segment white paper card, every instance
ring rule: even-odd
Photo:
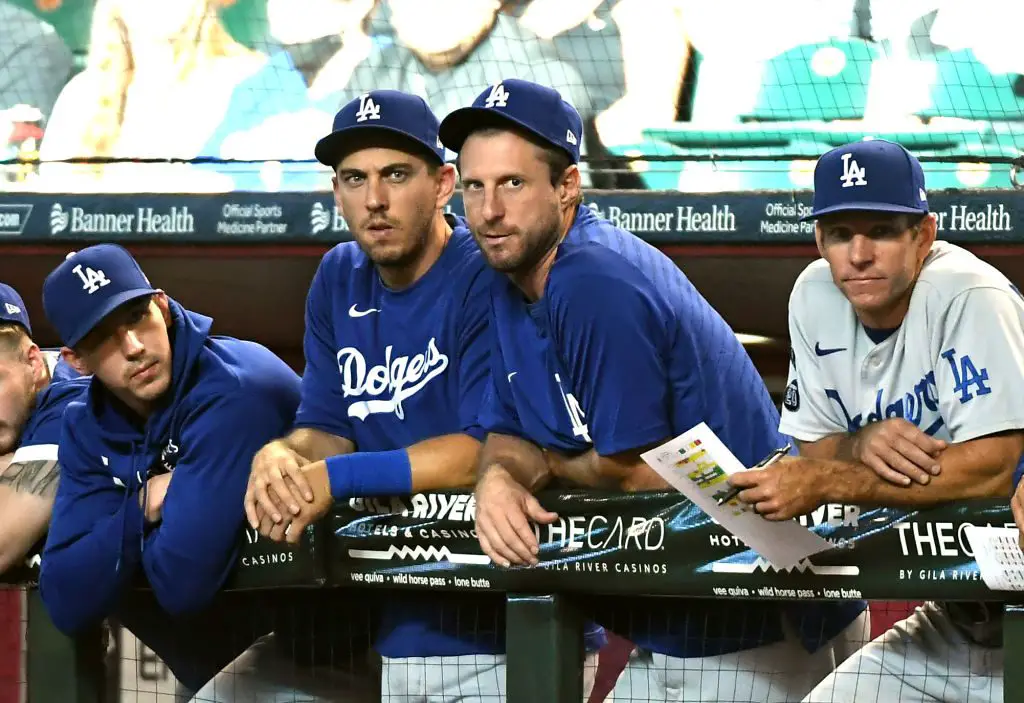
[[[762,557],[778,569],[789,569],[809,556],[833,548],[832,544],[795,521],[769,521],[754,512],[750,506],[737,499],[720,506],[716,502],[732,488],[727,482],[728,475],[746,469],[705,423],[701,423],[683,434],[641,455],[643,460],[656,472],[710,516]]]
[[[1005,591],[1024,591],[1024,554],[1019,545],[1019,532],[1016,528],[998,527],[984,527],[969,525],[965,527],[965,533],[972,549],[983,579],[989,589]]]

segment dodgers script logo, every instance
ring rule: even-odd
[[[894,417],[900,417],[921,428],[927,435],[933,435],[944,426],[944,420],[939,413],[939,397],[935,371],[928,371],[906,392],[897,395],[893,402],[883,403],[887,391],[882,387],[876,391],[874,407],[866,414],[860,412],[852,417],[838,390],[825,388],[825,395],[838,406],[845,420],[850,433],[855,433],[865,425]],[[991,393],[988,370],[985,366],[979,369],[969,354],[958,355],[953,347],[942,352],[939,356],[949,365],[952,378],[954,398],[962,405]]]
[[[449,365],[449,358],[437,349],[436,338],[431,337],[425,352],[411,356],[393,356],[393,345],[386,346],[384,364],[368,367],[366,359],[356,347],[346,347],[337,352],[337,361],[344,397],[367,396],[371,399],[354,402],[348,406],[348,416],[364,420],[368,415],[394,412],[399,419],[405,419],[403,402],[423,389],[429,381],[443,373]]]

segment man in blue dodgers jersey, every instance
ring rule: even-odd
[[[472,486],[482,434],[476,419],[488,373],[489,333],[486,279],[492,277],[462,219],[442,214],[455,188],[454,168],[445,164],[436,118],[422,99],[392,90],[368,92],[344,106],[335,118],[333,133],[317,143],[316,157],[334,170],[334,197],[356,240],[339,245],[325,256],[313,281],[307,302],[303,396],[293,433],[263,449],[254,461],[247,506],[251,523],[273,539],[293,538],[299,529],[324,515],[334,501],[366,496],[388,496]],[[498,594],[445,593],[388,592],[373,642],[383,659],[384,700],[400,701],[487,700],[504,694],[504,598]],[[346,682],[321,667],[321,675],[298,677],[277,664],[267,641],[241,663],[247,677],[220,676],[214,683],[263,701],[298,689],[319,699],[332,699]]]
[[[299,402],[299,378],[286,364],[261,345],[210,334],[212,319],[186,310],[150,283],[130,254],[118,245],[99,244],[69,255],[44,281],[44,311],[64,343],[63,357],[77,372],[93,375],[84,398],[66,408],[59,447],[61,474],[40,572],[41,597],[56,627],[71,634],[113,615],[158,653],[183,684],[195,690],[255,639],[236,645],[247,633],[227,630],[233,625],[249,624],[247,609],[239,608],[238,621],[232,620],[234,598],[214,605],[215,597],[234,565],[244,514],[242,504],[252,456],[266,441],[288,430]],[[132,588],[141,574],[152,590],[143,593]]]
[[[729,480],[744,489],[739,495],[769,519],[788,519],[826,502],[923,507],[960,499],[1007,496],[1024,447],[1024,397],[1019,388],[1024,365],[1024,300],[1002,273],[956,245],[936,241],[937,218],[929,212],[921,164],[898,144],[875,139],[846,145],[825,153],[816,164],[813,212],[820,259],[808,266],[795,283],[788,310],[793,359],[780,429],[799,441],[800,457],[787,457],[768,469],[737,474]],[[1002,695],[1001,605],[928,603],[845,662],[810,694],[809,701],[1001,701]]]
[[[41,350],[32,340],[32,332],[26,306],[18,293],[10,286],[0,283],[0,573],[17,564],[40,548],[49,521],[59,476],[57,449],[64,407],[83,393],[86,381],[70,381],[76,374],[53,354]]]
[[[581,117],[552,89],[511,78],[484,91],[470,107],[454,112],[441,123],[442,142],[458,153],[467,219],[489,265],[507,274],[492,285],[492,384],[480,422],[489,433],[480,458],[476,521],[482,547],[498,564],[536,564],[538,544],[526,520],[550,523],[557,516],[544,511],[530,493],[554,475],[585,485],[635,490],[662,489],[667,485],[639,460],[639,452],[705,421],[747,466],[785,444],[777,429],[778,414],[754,366],[728,326],[665,255],[582,206],[578,170]],[[608,617],[604,624],[643,647],[644,655],[632,660],[613,691],[617,700],[798,700],[833,667],[833,636],[838,644],[863,630],[864,604],[793,608],[803,627],[805,650],[776,603],[629,601],[617,628],[611,602],[595,599]]]

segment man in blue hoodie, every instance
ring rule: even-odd
[[[668,257],[630,233],[611,225],[582,204],[578,166],[582,126],[579,114],[552,89],[522,80],[506,80],[485,90],[470,107],[453,112],[441,124],[442,143],[458,153],[467,219],[488,264],[504,274],[491,289],[493,338],[491,383],[479,421],[489,433],[483,448],[476,490],[476,524],[482,548],[498,564],[538,564],[538,543],[529,521],[551,523],[558,516],[543,509],[531,494],[554,476],[582,485],[631,491],[668,488],[638,454],[705,421],[741,461],[749,467],[787,442],[778,432],[778,413],[756,369],[730,328]],[[640,646],[613,692],[617,700],[757,701],[798,700],[832,669],[832,637],[841,636],[866,607],[863,603],[793,611],[799,621],[791,626],[779,604],[766,602],[594,599],[600,622]]]
[[[0,283],[0,574],[40,550],[49,521],[59,476],[57,449],[63,413],[68,404],[83,395],[87,381],[68,381],[78,375],[52,353],[42,350],[33,341],[27,309],[20,295],[10,286]]]
[[[189,641],[187,630],[200,624],[187,617],[207,610],[234,565],[244,518],[242,503],[252,457],[261,446],[289,429],[299,402],[299,377],[281,360],[259,344],[210,335],[211,319],[186,310],[150,283],[132,256],[118,245],[100,244],[69,255],[44,281],[43,298],[45,312],[64,343],[63,357],[77,372],[94,376],[83,399],[67,406],[58,453],[62,472],[41,567],[40,592],[54,624],[68,634],[113,615],[160,654],[184,685],[196,689],[232,658],[198,664],[208,636]],[[141,574],[152,591],[153,608],[132,589]]]
[[[294,541],[303,526],[325,515],[335,500],[372,496],[391,496],[472,486],[481,437],[477,414],[488,373],[489,333],[486,281],[491,275],[462,219],[443,214],[456,185],[454,169],[445,163],[435,115],[420,97],[381,89],[358,97],[339,110],[331,133],[316,144],[316,159],[333,169],[334,198],[356,240],[336,246],[322,260],[307,299],[302,399],[293,433],[264,447],[254,462],[246,505],[251,525],[273,539]],[[391,701],[494,700],[504,689],[504,600],[500,594],[391,592],[382,597],[373,643],[383,659],[382,699]],[[197,697],[220,697],[233,686],[237,700],[275,701],[298,692],[333,701],[349,691],[338,671],[296,677],[294,667],[279,664],[268,641],[252,651],[228,673],[219,677]],[[315,614],[318,620],[342,607],[337,597]],[[366,611],[366,590],[351,605]]]

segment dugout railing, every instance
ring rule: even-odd
[[[474,502],[471,493],[447,492],[388,499],[358,499],[336,505],[332,516],[308,529],[299,547],[290,548],[255,537],[249,530],[242,537],[238,565],[227,587],[233,590],[289,588],[355,588],[489,590],[507,593],[508,703],[551,703],[581,699],[582,614],[575,605],[573,595],[598,594],[638,597],[748,598],[805,601],[852,599],[974,601],[1005,602],[1003,640],[1007,652],[1024,652],[1024,598],[1013,592],[992,592],[981,578],[965,533],[966,525],[1001,526],[1014,524],[1007,501],[970,501],[919,511],[827,505],[801,520],[836,546],[783,573],[775,570],[678,493],[613,494],[573,491],[541,493],[541,504],[560,515],[556,524],[536,527],[541,546],[538,567],[501,569],[482,555],[473,532]],[[49,621],[28,572],[20,574],[27,582],[27,703],[102,703],[105,687],[102,645],[95,631],[71,639],[58,632]],[[1005,701],[1024,701],[1024,668],[1012,665],[1010,657],[1005,672]]]

